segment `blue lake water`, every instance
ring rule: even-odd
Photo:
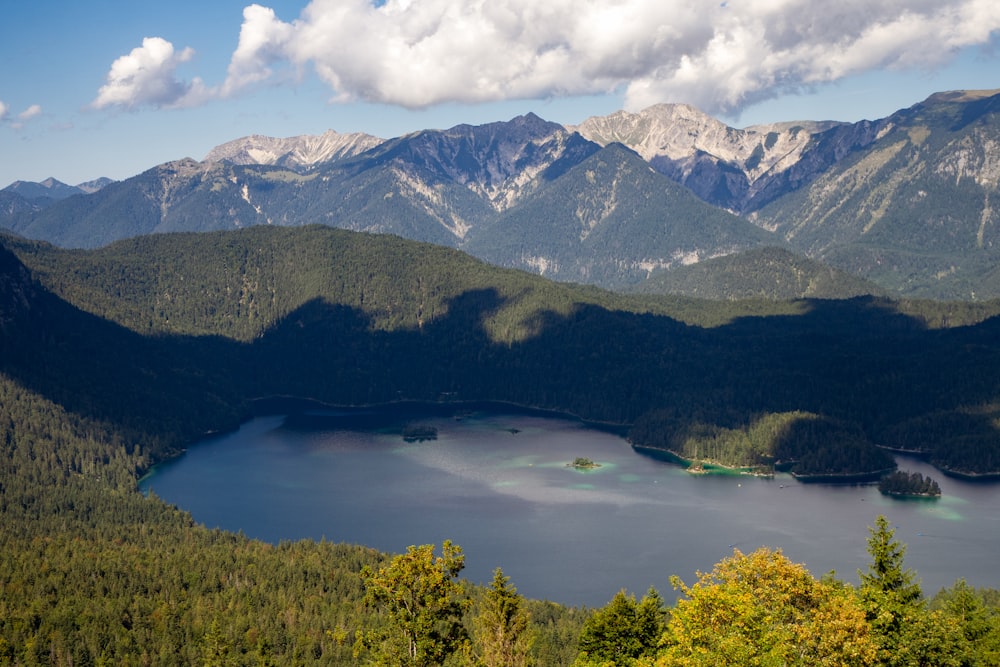
[[[622,587],[639,596],[654,585],[668,601],[676,597],[668,578],[675,573],[689,584],[736,548],[746,553],[762,546],[782,549],[790,559],[805,564],[816,577],[834,569],[839,577],[856,584],[858,569],[867,568],[866,539],[878,513],[886,515],[907,547],[905,563],[916,572],[928,596],[962,576],[972,585],[1000,588],[1000,485],[950,479],[917,459],[900,459],[902,469],[933,475],[944,493],[937,501],[902,501],[883,497],[874,486],[804,485],[783,474],[771,479],[728,476],[692,476],[676,466],[636,453],[623,438],[568,419],[493,410],[452,416],[423,414],[415,421],[438,428],[437,440],[409,444],[400,437],[398,415],[324,412],[305,419],[270,416],[252,419],[235,432],[196,443],[181,457],[158,467],[140,485],[191,513],[197,521],[271,542],[308,538],[362,544],[398,554],[411,545],[454,541],[465,550],[467,579],[486,584],[499,565],[523,595],[570,604],[603,605]],[[565,465],[580,456],[600,462],[599,469],[583,471]]]

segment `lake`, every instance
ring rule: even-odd
[[[622,437],[570,419],[495,408],[453,414],[432,411],[376,410],[329,411],[257,417],[234,432],[193,444],[183,456],[156,467],[139,486],[190,512],[197,521],[271,542],[308,538],[362,544],[398,554],[408,546],[453,540],[466,554],[465,578],[487,584],[499,566],[523,595],[574,605],[602,606],[622,587],[639,597],[652,585],[668,600],[676,599],[668,578],[675,573],[689,584],[736,548],[747,554],[762,545],[781,549],[793,561],[804,563],[817,578],[832,569],[844,580],[857,584],[857,570],[867,568],[866,539],[878,513],[886,515],[907,547],[905,564],[916,572],[928,597],[963,576],[971,585],[1000,588],[1000,485],[951,479],[916,459],[900,459],[901,469],[932,475],[944,492],[939,500],[900,500],[883,497],[874,486],[802,484],[781,473],[772,479],[735,476],[692,476],[679,467],[635,452]],[[437,440],[408,443],[399,434],[403,422],[435,427]],[[583,471],[566,465],[578,457],[592,458],[602,467]]]

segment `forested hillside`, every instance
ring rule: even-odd
[[[802,188],[771,203],[750,217],[787,240],[795,249],[825,263],[873,281],[891,293],[942,299],[974,299],[996,293],[998,217],[994,205],[1000,174],[995,148],[1000,140],[1000,95],[995,91],[956,91],[934,95],[885,119],[877,140],[862,150],[847,155]]]
[[[168,418],[151,405],[176,396],[184,422],[200,427],[184,436],[232,424],[259,398],[281,394],[343,405],[406,400],[498,400],[572,413],[590,420],[626,425],[668,407],[685,421],[733,429],[772,414],[800,411],[842,424],[866,450],[880,444],[925,452],[936,465],[973,475],[998,472],[995,403],[999,390],[996,305],[902,303],[868,297],[842,301],[754,302],[703,302],[623,296],[591,288],[555,284],[522,272],[501,270],[445,248],[319,227],[297,229],[259,227],[231,234],[145,236],[93,251],[68,251],[13,239],[8,243],[40,283],[29,288],[37,304],[21,313],[26,321],[10,325],[6,344],[25,348],[5,362],[5,372],[63,404],[121,420],[139,431]],[[801,474],[872,472],[875,467],[826,459],[792,467]],[[123,410],[117,392],[127,387],[136,404]],[[44,363],[26,362],[44,344]]]
[[[352,664],[355,632],[390,626],[359,574],[385,565],[384,557],[360,547],[305,542],[273,546],[194,526],[187,515],[135,491],[138,475],[207,431],[232,427],[252,411],[257,399],[281,395],[344,405],[402,400],[504,401],[573,413],[590,420],[641,426],[667,444],[679,433],[728,434],[756,444],[764,433],[773,446],[807,442],[808,451],[792,450],[791,468],[804,476],[867,472],[882,466],[875,443],[924,450],[937,465],[973,475],[999,470],[996,420],[1000,359],[997,304],[900,303],[884,300],[714,303],[632,297],[558,284],[521,272],[500,270],[443,247],[318,227],[142,237],[94,251],[69,251],[8,237],[0,250],[0,616],[0,661],[16,664]],[[528,602],[536,664],[568,664],[577,653],[584,612]],[[462,613],[477,617],[490,597],[479,591]]]
[[[723,300],[765,298],[788,300],[799,298],[836,299],[867,295],[886,295],[886,291],[875,284],[777,247],[763,247],[671,269],[654,271],[647,280],[635,286],[636,292],[686,295],[703,299]]]

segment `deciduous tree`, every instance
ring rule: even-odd
[[[433,545],[409,546],[406,553],[394,557],[387,566],[376,569],[367,566],[360,572],[365,588],[365,602],[384,611],[386,618],[386,628],[360,631],[355,647],[356,656],[367,654],[378,664],[424,666],[442,664],[445,659],[456,650],[467,635],[461,618],[468,603],[462,583],[457,580],[458,573],[464,568],[464,555],[460,547],[447,540],[442,545],[442,556],[434,556]]]
[[[791,562],[779,551],[761,549],[747,556],[739,552],[717,564],[711,573],[701,574],[697,583],[688,587],[675,577],[673,581],[685,594],[672,612],[662,642],[664,650],[654,664],[660,666],[780,665],[784,666],[845,665],[870,665],[875,657],[875,647],[863,610],[857,602],[853,589],[833,581],[816,581],[803,566]]]

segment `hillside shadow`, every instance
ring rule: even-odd
[[[255,399],[284,396],[341,405],[359,405],[406,400],[500,401],[576,414],[588,420],[628,424],[647,411],[669,406],[683,413],[711,416],[804,410],[855,424],[877,442],[890,428],[928,415],[991,402],[1000,394],[1000,318],[960,329],[931,330],[875,300],[815,301],[800,316],[742,317],[727,325],[708,329],[686,325],[670,318],[578,305],[567,315],[541,309],[529,318],[534,335],[518,342],[494,342],[485,325],[508,304],[495,289],[470,290],[446,302],[446,314],[412,330],[380,331],[364,311],[315,299],[301,305],[252,342],[242,343],[220,337],[144,336],[80,310],[34,284],[28,294],[19,267],[8,259],[0,277],[9,287],[0,289],[0,370],[20,384],[81,415],[117,424],[131,432],[157,435],[174,446],[209,430],[235,426]],[[976,432],[1000,435],[987,414],[969,414]]]

